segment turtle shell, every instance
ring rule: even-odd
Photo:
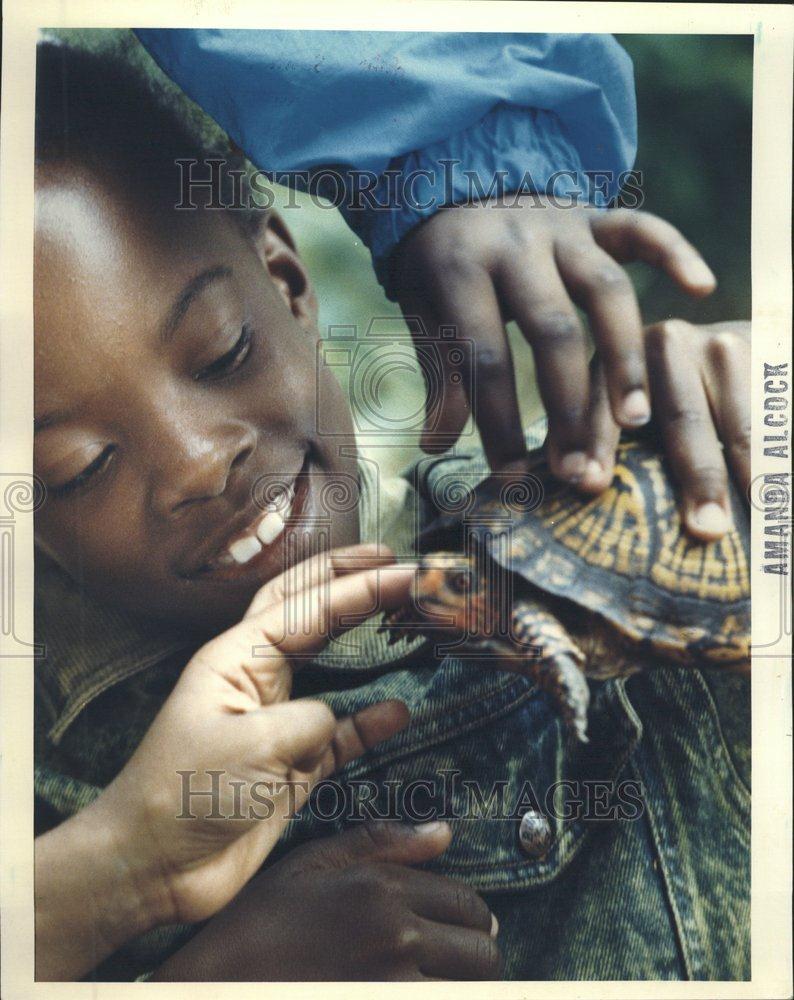
[[[440,516],[419,540],[422,552],[442,547],[482,552],[538,590],[599,615],[631,640],[682,657],[723,664],[748,659],[750,629],[749,516],[736,492],[731,495],[735,528],[719,540],[704,544],[693,539],[684,531],[670,474],[661,455],[641,437],[631,437],[620,444],[612,485],[597,497],[587,497],[553,479],[539,451],[532,454],[528,476],[494,474],[470,492],[468,505]]]

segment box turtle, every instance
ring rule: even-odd
[[[663,663],[742,670],[750,668],[749,515],[738,494],[732,494],[734,528],[720,540],[702,544],[686,534],[681,522],[674,490],[661,455],[638,435],[620,442],[612,485],[597,497],[587,497],[552,479],[540,451],[531,454],[529,470],[518,475],[494,474],[472,490],[453,474],[437,483],[435,503],[444,512],[418,539],[420,557],[410,606],[386,616],[391,641],[417,631],[444,641],[446,652],[493,662],[498,667],[530,675],[558,708],[567,727],[585,742],[589,691],[585,676],[604,680]]]

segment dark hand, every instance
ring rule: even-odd
[[[269,981],[422,980],[433,979],[498,980],[501,960],[494,936],[495,922],[486,904],[472,888],[448,878],[404,866],[422,863],[443,852],[451,835],[445,823],[414,827],[394,822],[359,825],[340,835],[298,848],[270,869],[254,878],[234,901],[156,972],[155,980]]]
[[[574,305],[584,308],[605,370],[607,394],[613,419],[623,428],[639,426],[649,418],[649,384],[639,308],[631,282],[620,264],[639,259],[664,270],[684,290],[695,297],[710,294],[717,282],[702,258],[672,225],[640,211],[556,207],[546,198],[528,195],[501,205],[495,199],[442,211],[407,235],[395,252],[393,272],[400,304],[406,316],[420,316],[432,337],[442,323],[457,327],[458,343],[436,341],[445,369],[442,398],[427,400],[434,423],[426,426],[421,445],[427,451],[444,450],[456,441],[472,409],[466,388],[473,385],[474,415],[490,466],[496,469],[522,457],[525,449],[510,351],[504,324],[513,318],[534,350],[540,393],[549,417],[549,456],[552,473],[565,480],[593,485],[593,449],[604,452],[606,438],[591,436],[589,418],[588,342]],[[458,376],[468,361],[452,349],[468,342],[473,345],[472,380]]]
[[[678,484],[685,527],[695,537],[706,541],[722,536],[731,526],[731,514],[728,493],[729,473],[742,494],[747,498],[750,482],[750,324],[746,322],[726,322],[697,327],[682,320],[668,320],[645,329],[646,354],[654,417],[672,472]],[[604,384],[603,370],[595,364],[592,371],[591,447],[603,471],[603,479],[591,485],[593,493],[611,480],[614,452],[621,431],[612,418]]]

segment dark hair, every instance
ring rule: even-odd
[[[195,159],[201,162],[193,169],[200,175],[206,158],[224,159],[221,175],[224,204],[232,204],[232,170],[245,170],[245,160],[222,133],[218,142],[208,141],[194,115],[174,99],[172,93],[115,52],[91,51],[55,41],[41,41],[37,48],[35,136],[35,161],[37,165],[65,163],[85,167],[108,180],[117,182],[136,200],[153,200],[159,209],[178,203],[180,174],[176,159]],[[234,211],[242,226],[249,231],[261,212]]]

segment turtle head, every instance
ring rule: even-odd
[[[420,613],[444,631],[460,634],[479,635],[485,610],[487,592],[476,559],[460,553],[437,552],[422,556],[416,574],[413,594],[415,606]]]

